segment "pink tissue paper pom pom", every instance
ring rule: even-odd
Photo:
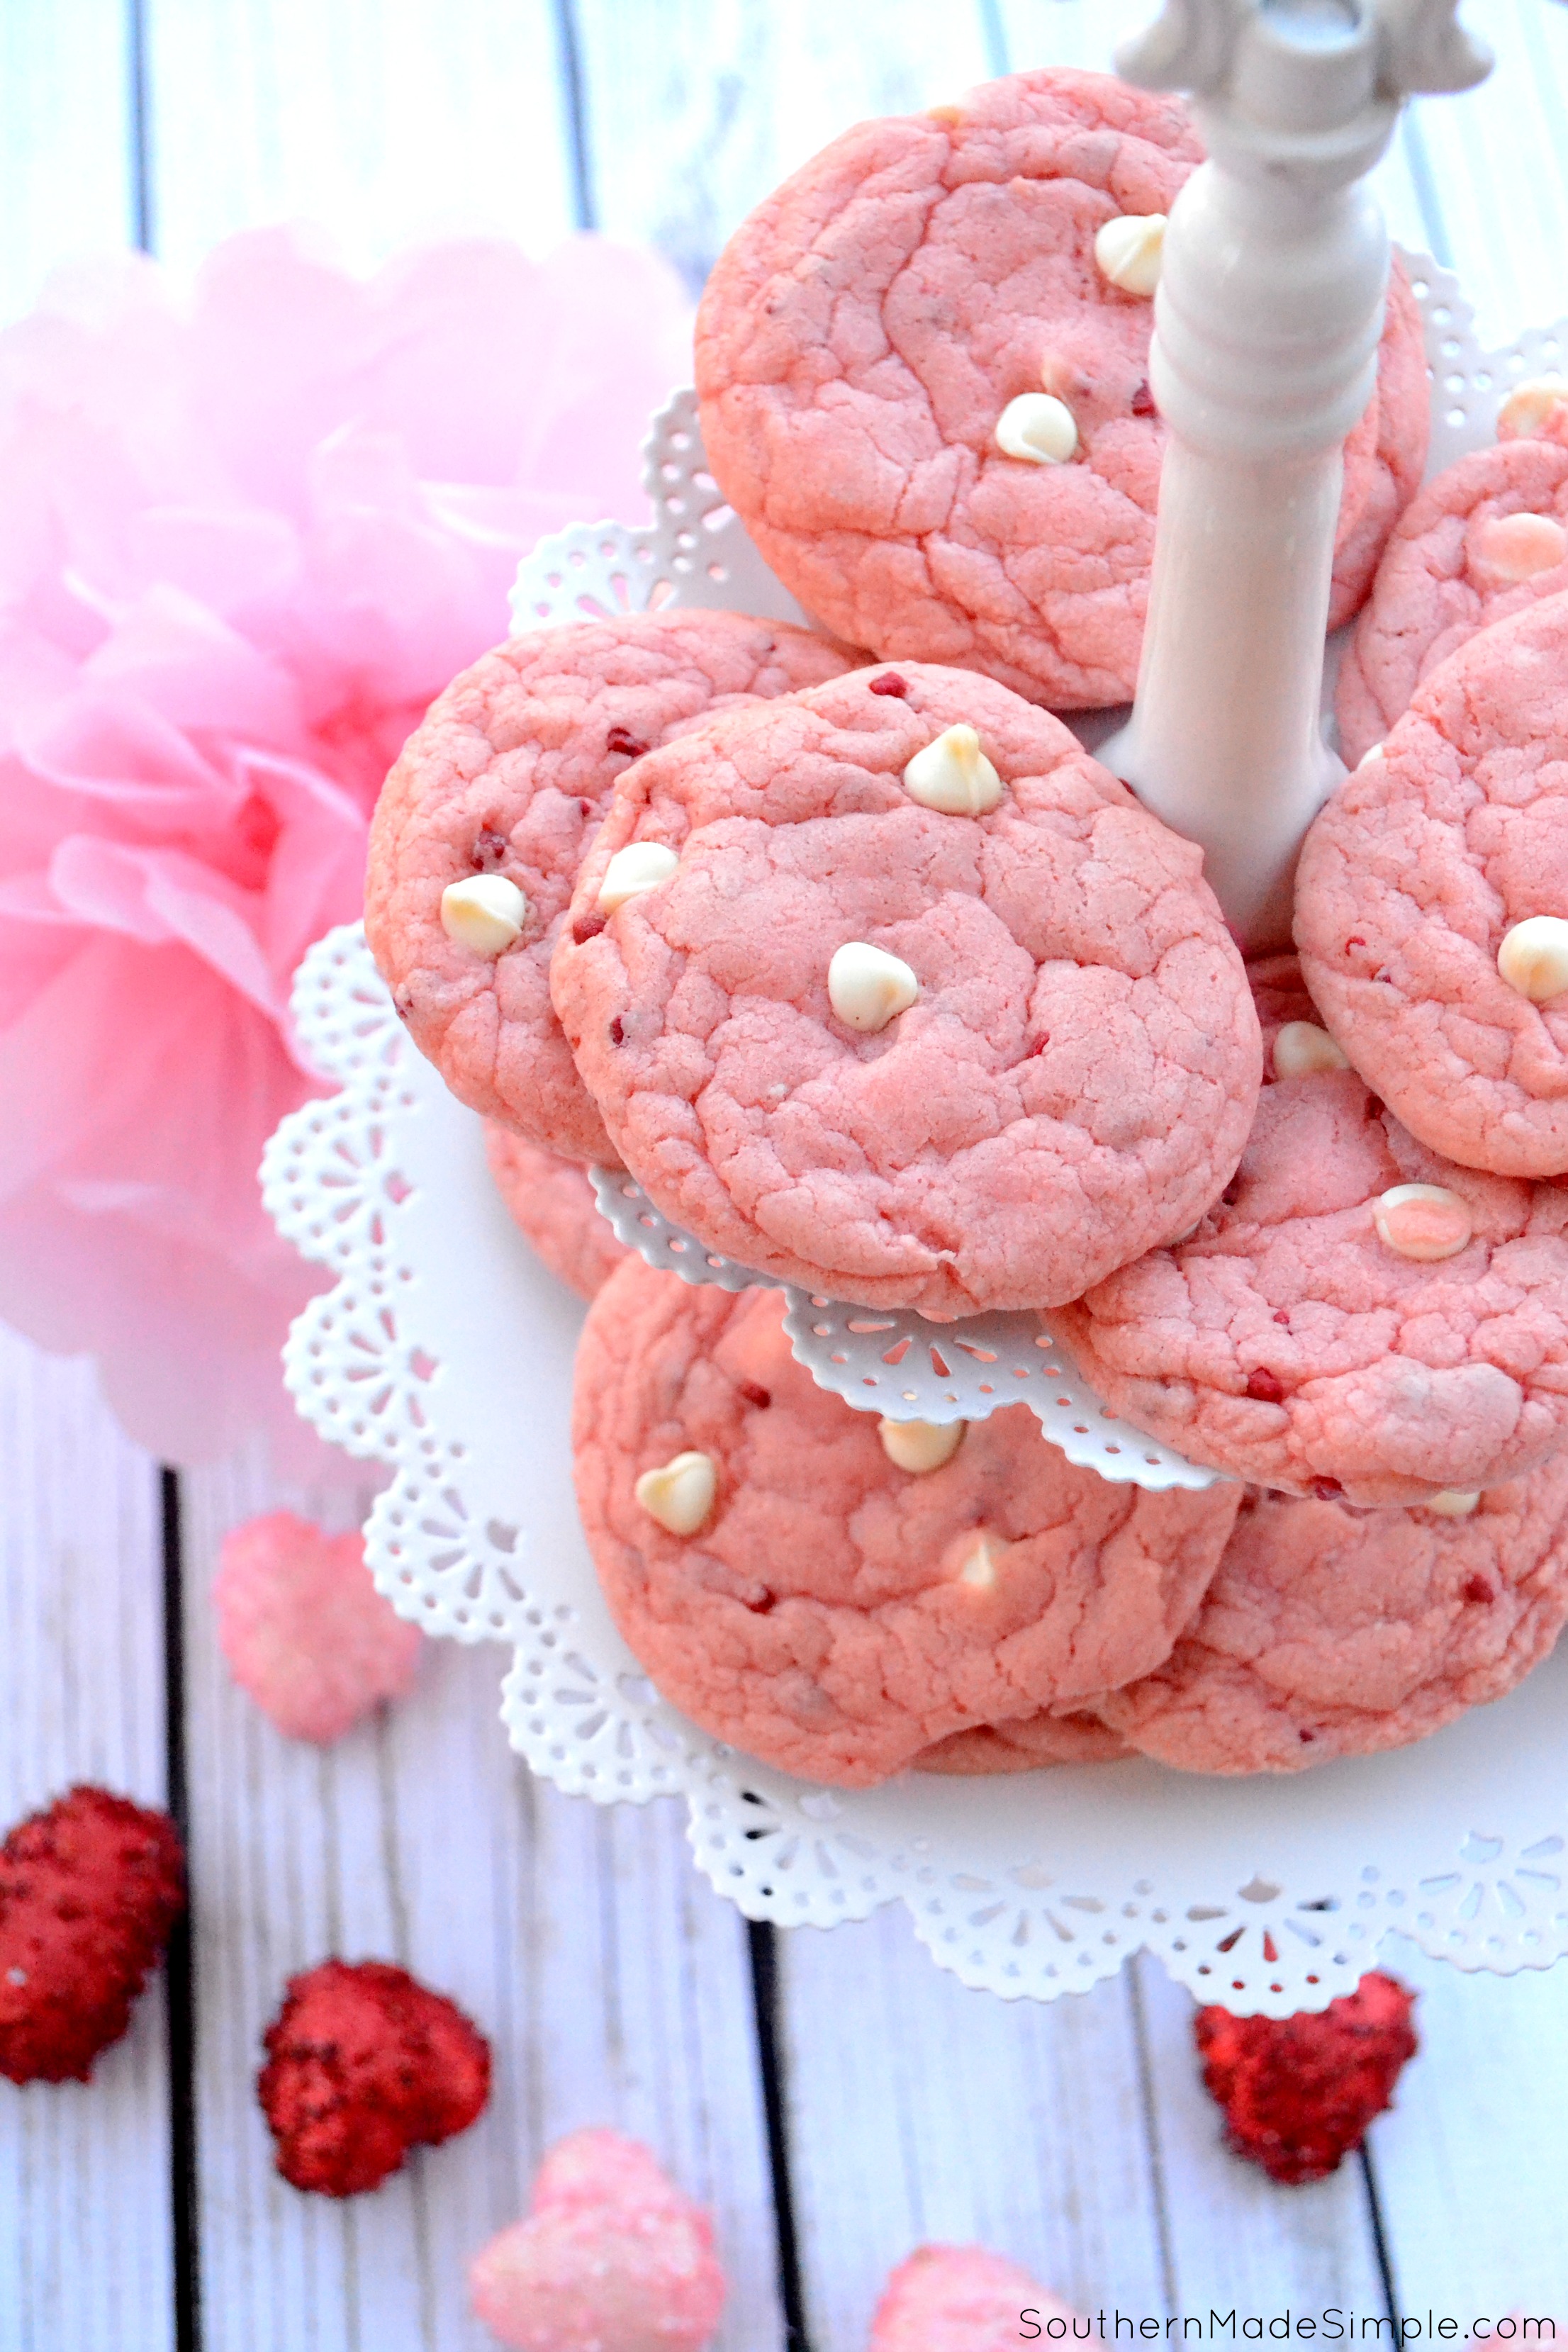
[[[917,2250],[891,2273],[873,2320],[868,2352],[1012,2352],[1019,2341],[1033,2341],[1022,2318],[1026,2311],[1042,2345],[1072,2339],[1072,2309],[1039,2287],[1020,2264],[975,2246],[927,2245]]]
[[[295,231],[245,234],[216,249],[184,298],[152,261],[128,255],[58,274],[35,313],[0,336],[0,1315],[53,1350],[94,1353],[105,1391],[130,1433],[171,1461],[207,1458],[261,1424],[296,1462],[309,1441],[282,1392],[278,1360],[288,1321],[323,1280],[275,1235],[260,1207],[256,1172],[263,1144],[284,1113],[322,1089],[293,1049],[286,1008],[291,974],[310,942],[361,910],[367,821],[385,772],[437,691],[508,630],[507,594],[518,560],[540,535],[577,519],[647,520],[637,454],[650,412],[689,371],[689,301],[658,257],[583,236],[540,263],[501,241],[410,251],[366,283],[327,262]]]
[[[340,1738],[379,1702],[405,1696],[414,1685],[423,1637],[417,1626],[403,1622],[376,1590],[364,1561],[363,1538],[358,1532],[330,1538],[320,1528],[285,1510],[251,1519],[225,1537],[212,1591],[220,1646],[234,1679],[287,1736],[325,1746]]]
[[[515,2352],[702,2352],[719,2324],[726,2284],[714,2252],[710,2216],[669,2180],[646,2147],[610,2129],[582,2129],[568,2136],[548,2151],[536,2178],[531,2214],[493,2239],[473,2261],[469,2274],[473,2308],[487,2326]]]

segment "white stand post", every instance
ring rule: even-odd
[[[1484,77],[1491,58],[1455,25],[1458,0],[1168,0],[1164,17],[1117,58],[1120,72],[1142,87],[1190,89],[1209,156],[1178,196],[1166,235],[1151,358],[1151,387],[1168,430],[1147,625],[1133,717],[1100,755],[1167,824],[1204,846],[1207,876],[1239,940],[1250,950],[1289,943],[1290,885],[1300,838],[1343,770],[1323,741],[1320,719],[1322,662],[1345,439],[1374,390],[1389,254],[1386,228],[1364,177],[1385,148],[1407,92],[1467,88]]]

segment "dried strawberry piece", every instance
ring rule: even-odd
[[[1194,2019],[1194,2038],[1203,2059],[1205,2084],[1226,2116],[1227,2141],[1237,2153],[1259,2165],[1277,2181],[1294,2185],[1320,2179],[1336,2169],[1346,2154],[1359,2147],[1373,2119],[1390,2105],[1397,2076],[1419,2045],[1410,2021],[1415,1996],[1383,1971],[1363,1975],[1355,1993],[1336,1999],[1321,2013],[1302,2012],[1282,2020],[1234,2016],[1219,2006],[1203,2008]]]
[[[400,2167],[410,2147],[439,2144],[472,2125],[488,2103],[490,2074],[489,2045],[455,2003],[424,1987],[402,1968],[374,1960],[351,1964],[333,1958],[289,1980],[281,2010],[263,2037],[268,2058],[257,2081],[260,2103],[277,2144],[277,2169],[296,2188],[342,2198],[374,2189]]]
[[[185,1905],[184,1858],[178,1834],[168,1816],[91,1785],[78,1785],[48,1808],[13,1827],[0,1851],[0,2072],[15,2083],[89,2079],[95,2058],[125,2032],[132,2007]]]

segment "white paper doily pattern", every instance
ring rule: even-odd
[[[828,1791],[758,1765],[703,1734],[658,1696],[614,1628],[574,1510],[568,1444],[572,1363],[583,1312],[515,1232],[488,1175],[479,1120],[458,1105],[405,1039],[356,928],[335,931],[306,958],[295,993],[300,1037],[342,1093],[290,1115],[267,1150],[263,1192],[279,1228],[338,1279],[295,1323],[285,1375],[301,1410],[323,1435],[396,1469],[366,1528],[376,1582],[402,1614],[435,1633],[512,1645],[502,1712],[513,1746],[545,1778],[601,1802],[684,1797],[699,1866],[751,1917],[826,1926],[900,1899],[938,1963],[1005,1997],[1049,1998],[1092,1984],[1144,1945],[1199,1996],[1275,2015],[1322,2005],[1354,1984],[1390,1928],[1470,1970],[1545,1967],[1568,1949],[1568,1654],[1552,1660],[1516,1693],[1415,1748],[1287,1780],[1211,1780],[1135,1761],[975,1780],[906,1778],[868,1792]]]
[[[1044,1318],[1036,1314],[993,1314],[946,1324],[931,1323],[912,1309],[876,1310],[847,1305],[771,1281],[705,1246],[663,1215],[626,1171],[595,1169],[592,1175],[596,1200],[618,1238],[652,1265],[690,1283],[734,1290],[782,1286],[788,1306],[784,1321],[795,1356],[824,1388],[886,1418],[939,1423],[983,1419],[1004,1404],[1026,1402],[1039,1417],[1044,1436],[1077,1465],[1093,1468],[1110,1482],[1202,1490],[1220,1477],[1112,1416],[1071,1367]]]

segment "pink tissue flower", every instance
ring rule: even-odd
[[[362,283],[279,230],[242,236],[216,249],[184,301],[154,265],[131,255],[58,276],[36,313],[0,337],[0,1314],[53,1349],[93,1351],[109,1397],[132,1435],[174,1461],[210,1456],[258,1422],[289,1428],[277,1360],[288,1320],[321,1280],[277,1239],[260,1211],[256,1171],[263,1143],[283,1113],[319,1089],[291,1050],[286,1011],[290,975],[308,944],[360,910],[366,824],[384,772],[433,695],[507,630],[507,592],[520,553],[569,520],[645,519],[637,451],[649,412],[689,371],[689,317],[679,284],[656,257],[577,237],[541,265],[503,243],[458,244],[412,253]]]
[[[365,1563],[363,1534],[352,1532],[336,1538],[291,1513],[283,1510],[249,1520],[226,1535],[212,1591],[220,1646],[234,1679],[287,1736],[322,1746],[338,1740],[380,1702],[405,1696],[414,1685],[423,1638],[418,1627],[402,1620],[376,1590]]]

